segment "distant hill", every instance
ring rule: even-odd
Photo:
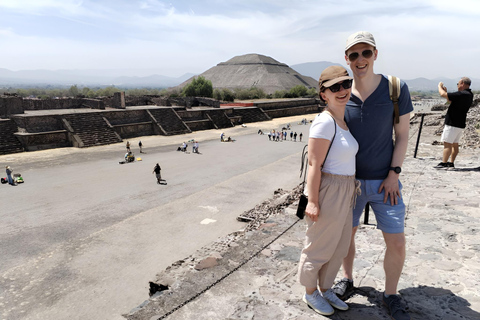
[[[104,86],[113,85],[123,87],[150,87],[165,88],[177,85],[192,77],[195,74],[189,73],[177,78],[165,76],[154,73],[159,71],[157,70],[94,70],[28,70],[14,71],[0,68],[0,86],[18,87],[39,85],[40,86],[50,85],[53,86],[69,86],[73,85],[86,86]],[[134,76],[131,74],[138,74]]]
[[[290,67],[299,73],[303,75],[311,77],[317,81],[318,81],[319,78],[322,71],[326,68],[330,66],[335,65],[342,66],[341,64],[329,62],[327,61],[322,61],[318,62],[311,62],[292,65]],[[351,71],[347,69],[347,70],[351,75]]]
[[[162,70],[156,69],[133,70],[129,69],[85,70],[28,70],[12,71],[4,68],[0,68],[0,87],[20,87],[43,86],[69,86],[73,85],[84,86],[105,86],[114,85],[118,87],[133,88],[151,87],[156,88],[168,88],[177,86],[196,75],[192,73],[188,73],[180,77],[170,77],[161,75]],[[455,91],[457,82],[460,77],[455,79],[443,78],[428,79],[424,78],[407,79],[403,79],[408,85],[411,91],[437,91],[438,82],[442,81],[447,87],[448,91]],[[300,75],[311,78],[316,82],[324,69],[329,66],[342,64],[326,61],[320,61],[297,64],[289,67],[295,71]],[[480,90],[480,78],[472,78],[472,90]]]

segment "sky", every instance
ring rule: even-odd
[[[375,67],[375,72],[395,75],[404,79],[445,77],[454,79],[461,77],[480,78],[480,9],[479,0],[284,0],[193,0],[189,1],[129,0],[0,0],[0,67],[14,71],[23,70],[36,70],[129,69],[132,75],[143,76],[154,74],[177,77],[187,73],[199,74],[236,56],[252,53],[266,55],[290,66],[301,63],[323,61],[345,64],[344,48],[347,37],[356,31],[365,30],[374,34],[379,52]]]

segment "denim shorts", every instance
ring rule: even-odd
[[[373,210],[377,223],[377,228],[383,231],[383,232],[392,234],[404,232],[405,206],[402,198],[398,198],[398,204],[392,206],[388,197],[386,204],[384,201],[384,190],[380,193],[378,193],[379,188],[383,180],[366,180],[358,179],[361,183],[361,195],[357,196],[356,204],[353,210],[353,228],[359,225],[361,215],[367,203],[368,202]],[[402,189],[402,185],[399,180],[400,195]]]

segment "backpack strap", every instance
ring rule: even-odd
[[[394,106],[395,123],[398,124],[399,122],[399,105],[398,105],[400,93],[400,79],[394,76],[389,75],[388,77],[389,83],[389,94]]]

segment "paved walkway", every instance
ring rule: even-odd
[[[461,150],[456,162],[456,170],[437,170],[432,167],[439,162],[443,147],[431,143],[441,138],[433,134],[435,127],[424,127],[417,157],[413,158],[418,124],[413,124],[409,146],[401,177],[404,188],[403,195],[407,210],[406,228],[407,246],[407,257],[399,288],[413,319],[419,320],[432,319],[454,320],[459,319],[480,319],[480,179],[480,155],[478,150]],[[297,264],[302,246],[305,228],[304,221],[296,223],[295,204],[279,211],[268,219],[257,231],[249,232],[242,237],[228,236],[180,261],[158,275],[156,283],[165,283],[170,289],[156,294],[142,306],[125,315],[129,320],[140,319],[161,319],[166,313],[169,320],[190,319],[276,319],[321,319],[325,318],[313,312],[300,300],[304,290],[297,282]],[[381,293],[384,289],[383,257],[385,252],[381,233],[375,227],[375,218],[371,217],[368,225],[361,225],[357,234],[357,256],[354,269],[356,294],[347,301],[351,309],[344,312],[337,311],[330,319],[374,320],[387,319],[388,315],[381,302]],[[199,271],[193,269],[201,262],[207,267]],[[287,200],[288,196],[282,196],[274,201]]]

